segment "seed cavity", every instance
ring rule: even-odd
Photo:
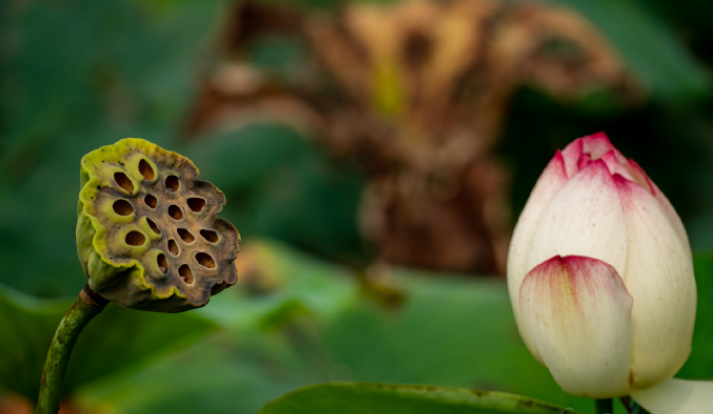
[[[172,205],[168,207],[168,212],[171,217],[176,220],[181,220],[183,217],[183,213],[180,208],[176,205]]]
[[[132,194],[134,190],[134,186],[132,182],[125,174],[121,172],[118,172],[114,174],[114,178],[117,184],[126,191]]]
[[[174,239],[169,239],[168,244],[168,248],[172,255],[177,256],[179,253],[179,248],[177,244]]]
[[[197,253],[195,256],[197,262],[202,266],[207,268],[211,268],[211,269],[216,267],[216,264],[213,258],[209,254],[201,252],[202,253]]]
[[[144,199],[145,203],[152,209],[157,207],[157,198],[154,196],[150,194],[147,194]]]
[[[116,213],[122,216],[127,216],[133,213],[134,209],[132,205],[128,201],[123,199],[119,199],[113,203],[113,208]]]
[[[165,183],[166,186],[168,190],[174,192],[178,191],[180,184],[179,185],[179,180],[177,176],[171,175],[166,178]]]
[[[146,218],[147,221],[150,227],[153,231],[155,233],[158,235],[162,234],[161,233],[161,231],[158,227],[154,221],[149,218]]]
[[[185,242],[189,244],[193,242],[195,238],[191,232],[186,229],[182,228],[178,228],[177,231],[178,233],[180,238]]]
[[[150,165],[145,159],[141,159],[138,165],[139,171],[144,178],[145,180],[150,181],[154,180],[155,176],[155,173],[153,169]]]
[[[203,229],[204,230],[200,230],[200,233],[203,238],[207,241],[211,243],[215,243],[218,242],[219,238],[216,232],[215,231]]]
[[[191,210],[195,212],[199,212],[203,209],[206,204],[205,200],[201,198],[189,198],[187,201],[188,205]]]
[[[166,257],[166,256],[162,253],[157,256],[157,263],[162,273],[167,273],[168,269],[168,263]]]
[[[185,264],[184,264],[179,267],[178,271],[179,275],[184,282],[188,284],[193,284],[194,280],[194,277],[191,269],[189,265]]]
[[[128,245],[135,246],[140,246],[144,244],[146,239],[146,237],[141,232],[137,231],[131,231],[126,235],[125,240],[125,241]]]

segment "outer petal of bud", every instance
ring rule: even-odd
[[[519,323],[520,318],[519,303],[516,299],[519,293],[520,285],[528,270],[527,260],[531,253],[533,247],[532,240],[539,223],[542,213],[555,193],[567,182],[567,176],[565,170],[564,161],[559,150],[538,180],[522,212],[513,236],[508,257],[508,287],[513,304],[514,312],[522,338],[535,357],[542,362],[530,339],[529,334],[523,324]]]
[[[627,224],[627,240],[629,248],[624,281],[630,293],[636,300],[632,317],[635,322],[632,333],[632,356],[633,388],[648,388],[670,378],[683,366],[691,351],[691,338],[693,333],[696,305],[696,288],[687,240],[683,240],[679,237],[675,224],[671,223],[665,208],[652,194],[633,182],[615,175]]]
[[[643,390],[632,390],[631,395],[636,401],[639,404],[652,414],[706,414],[710,413],[713,406],[713,382],[709,381],[696,381],[676,379],[674,378],[656,386]]]
[[[520,294],[520,304],[523,314],[523,321],[531,334],[531,338],[543,361],[561,387],[571,394],[593,398],[604,398],[627,395],[629,388],[630,339],[632,299],[617,272],[613,267],[599,260],[580,256],[555,256],[531,270],[522,283]]]

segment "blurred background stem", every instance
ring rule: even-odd
[[[75,302],[62,319],[54,336],[48,352],[41,380],[39,396],[37,403],[36,414],[54,414],[58,412],[62,389],[62,384],[70,356],[73,348],[80,333],[90,320],[104,309],[108,302],[86,285],[85,285]]]
[[[647,410],[639,405],[638,404],[638,403],[634,401],[632,404],[632,414],[651,414]]]
[[[595,399],[595,410],[596,414],[613,414],[613,400],[611,399]]]

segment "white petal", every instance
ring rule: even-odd
[[[613,266],[619,274],[624,274],[626,262],[627,248],[626,225],[616,185],[603,160],[595,160],[568,181],[566,185],[556,193],[543,213],[532,239],[538,242],[533,244],[525,262],[528,269],[556,255],[579,255],[596,258]]]
[[[613,150],[616,151],[616,148],[611,143],[606,134],[602,132],[600,132],[587,136],[581,138],[583,146],[581,150],[585,153],[590,154],[592,159],[599,159],[606,153]]]
[[[642,390],[632,390],[630,394],[633,399],[640,405],[653,414],[710,414],[713,410],[713,382],[709,381],[697,381],[677,379],[673,378],[657,386]]]
[[[626,218],[629,250],[624,281],[629,292],[635,300],[632,316],[632,356],[633,388],[647,388],[667,380],[679,370],[690,354],[696,307],[696,289],[692,259],[688,246],[683,244],[674,225],[670,222],[664,206],[646,190],[637,184],[621,177],[616,177],[617,186],[620,192],[623,209]]]
[[[535,267],[524,279],[520,295],[520,304],[524,321],[528,328],[532,340],[540,355],[556,381],[565,391],[575,395],[592,398],[611,398],[625,395],[629,392],[631,312],[633,302],[615,269],[602,261],[582,256],[557,256]]]
[[[669,220],[674,227],[682,242],[690,252],[690,246],[686,231],[678,215],[668,199],[648,176],[642,168],[634,161],[630,160],[631,169],[634,171],[639,178],[636,181],[645,188],[649,190],[653,195],[661,204]],[[641,184],[640,180],[645,181],[646,184]]]
[[[572,177],[580,170],[579,166],[583,153],[583,139],[581,138],[573,141],[562,151],[562,155],[564,162],[567,177]],[[591,155],[587,158],[591,161]]]
[[[507,272],[508,287],[515,317],[522,337],[529,349],[538,360],[540,359],[533,347],[526,329],[520,321],[519,303],[518,299],[521,283],[530,268],[526,268],[526,259],[532,247],[533,234],[539,222],[542,213],[555,194],[567,181],[562,154],[558,151],[555,156],[550,162],[538,180],[520,216],[514,231],[508,254]]]
[[[621,164],[620,160],[613,149],[603,155],[600,159],[605,162],[609,170],[611,175],[618,174],[623,176],[623,177],[633,181],[633,177],[627,169],[628,161],[624,160],[627,164]]]

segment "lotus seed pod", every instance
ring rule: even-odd
[[[210,296],[237,282],[237,273],[234,263],[239,249],[240,235],[233,225],[217,216],[225,202],[225,195],[210,183],[198,180],[199,171],[189,159],[141,139],[128,138],[88,153],[81,161],[81,188],[78,207],[77,242],[79,257],[92,289],[106,299],[129,308],[163,312],[179,312],[207,305]]]

